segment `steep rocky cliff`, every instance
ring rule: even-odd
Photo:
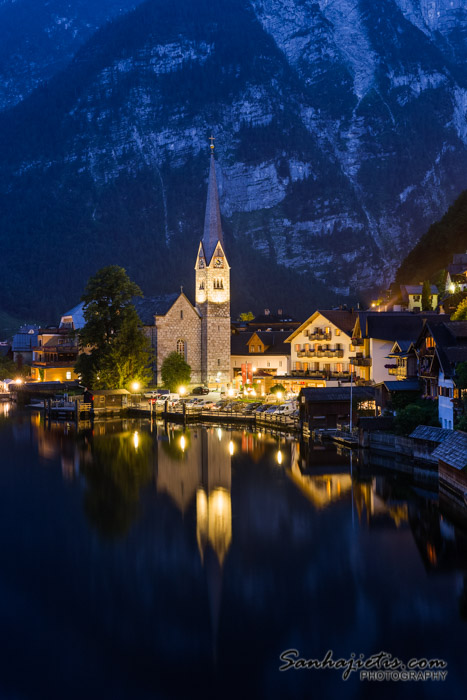
[[[284,303],[297,313],[390,280],[396,266],[420,236],[466,186],[467,146],[467,79],[461,65],[467,57],[467,14],[460,0],[234,0],[150,0],[94,33],[64,70],[0,118],[0,241],[9,274],[0,283],[4,308],[59,307],[74,301],[89,273],[108,261],[123,264],[147,292],[164,291],[178,282],[190,286],[195,247],[201,231],[208,164],[207,137],[214,132],[222,211],[230,253],[236,306]],[[24,273],[33,284],[21,284]]]

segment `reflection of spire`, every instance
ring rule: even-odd
[[[216,555],[221,568],[230,545],[232,534],[232,525],[231,502],[230,492],[223,488],[216,488],[207,496],[204,489],[199,489],[197,493],[197,539],[201,557],[203,559],[205,549],[209,544]]]

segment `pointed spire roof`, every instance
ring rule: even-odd
[[[218,241],[224,247],[219,204],[215,165],[214,155],[211,153],[207,200],[203,238],[202,243],[208,264],[214,254]]]

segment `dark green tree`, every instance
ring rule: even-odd
[[[439,426],[438,411],[437,402],[420,399],[419,401],[408,405],[404,408],[397,412],[394,423],[395,431],[398,434],[408,436],[418,425]]]
[[[164,386],[168,388],[171,392],[176,392],[180,386],[183,386],[190,383],[191,377],[191,368],[184,358],[176,352],[172,352],[164,360],[161,367],[161,376]]]
[[[422,292],[422,297],[421,302],[423,311],[427,311],[432,310],[431,295],[431,286],[429,281],[425,280],[423,283]]]
[[[276,384],[271,387],[270,392],[272,394],[277,394],[278,392],[282,392],[282,394],[284,394],[286,390],[285,386],[281,384]]]
[[[133,380],[145,384],[150,378],[151,348],[143,329],[132,301],[134,296],[142,296],[142,292],[137,285],[130,280],[123,268],[114,265],[103,268],[90,278],[83,295],[85,326],[78,332],[80,345],[83,351],[79,356],[75,369],[84,384],[96,388],[107,389],[126,388]]]

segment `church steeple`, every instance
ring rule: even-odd
[[[202,242],[207,264],[209,264],[219,241],[223,249],[224,247],[223,235],[222,230],[215,165],[214,155],[211,153],[207,200],[205,216],[204,230]]]
[[[202,381],[215,385],[229,383],[230,376],[230,268],[225,254],[217,185],[215,163],[211,144],[211,152],[207,199],[203,236],[199,246],[195,267],[196,273],[196,306],[202,320],[201,348],[202,364]]]

